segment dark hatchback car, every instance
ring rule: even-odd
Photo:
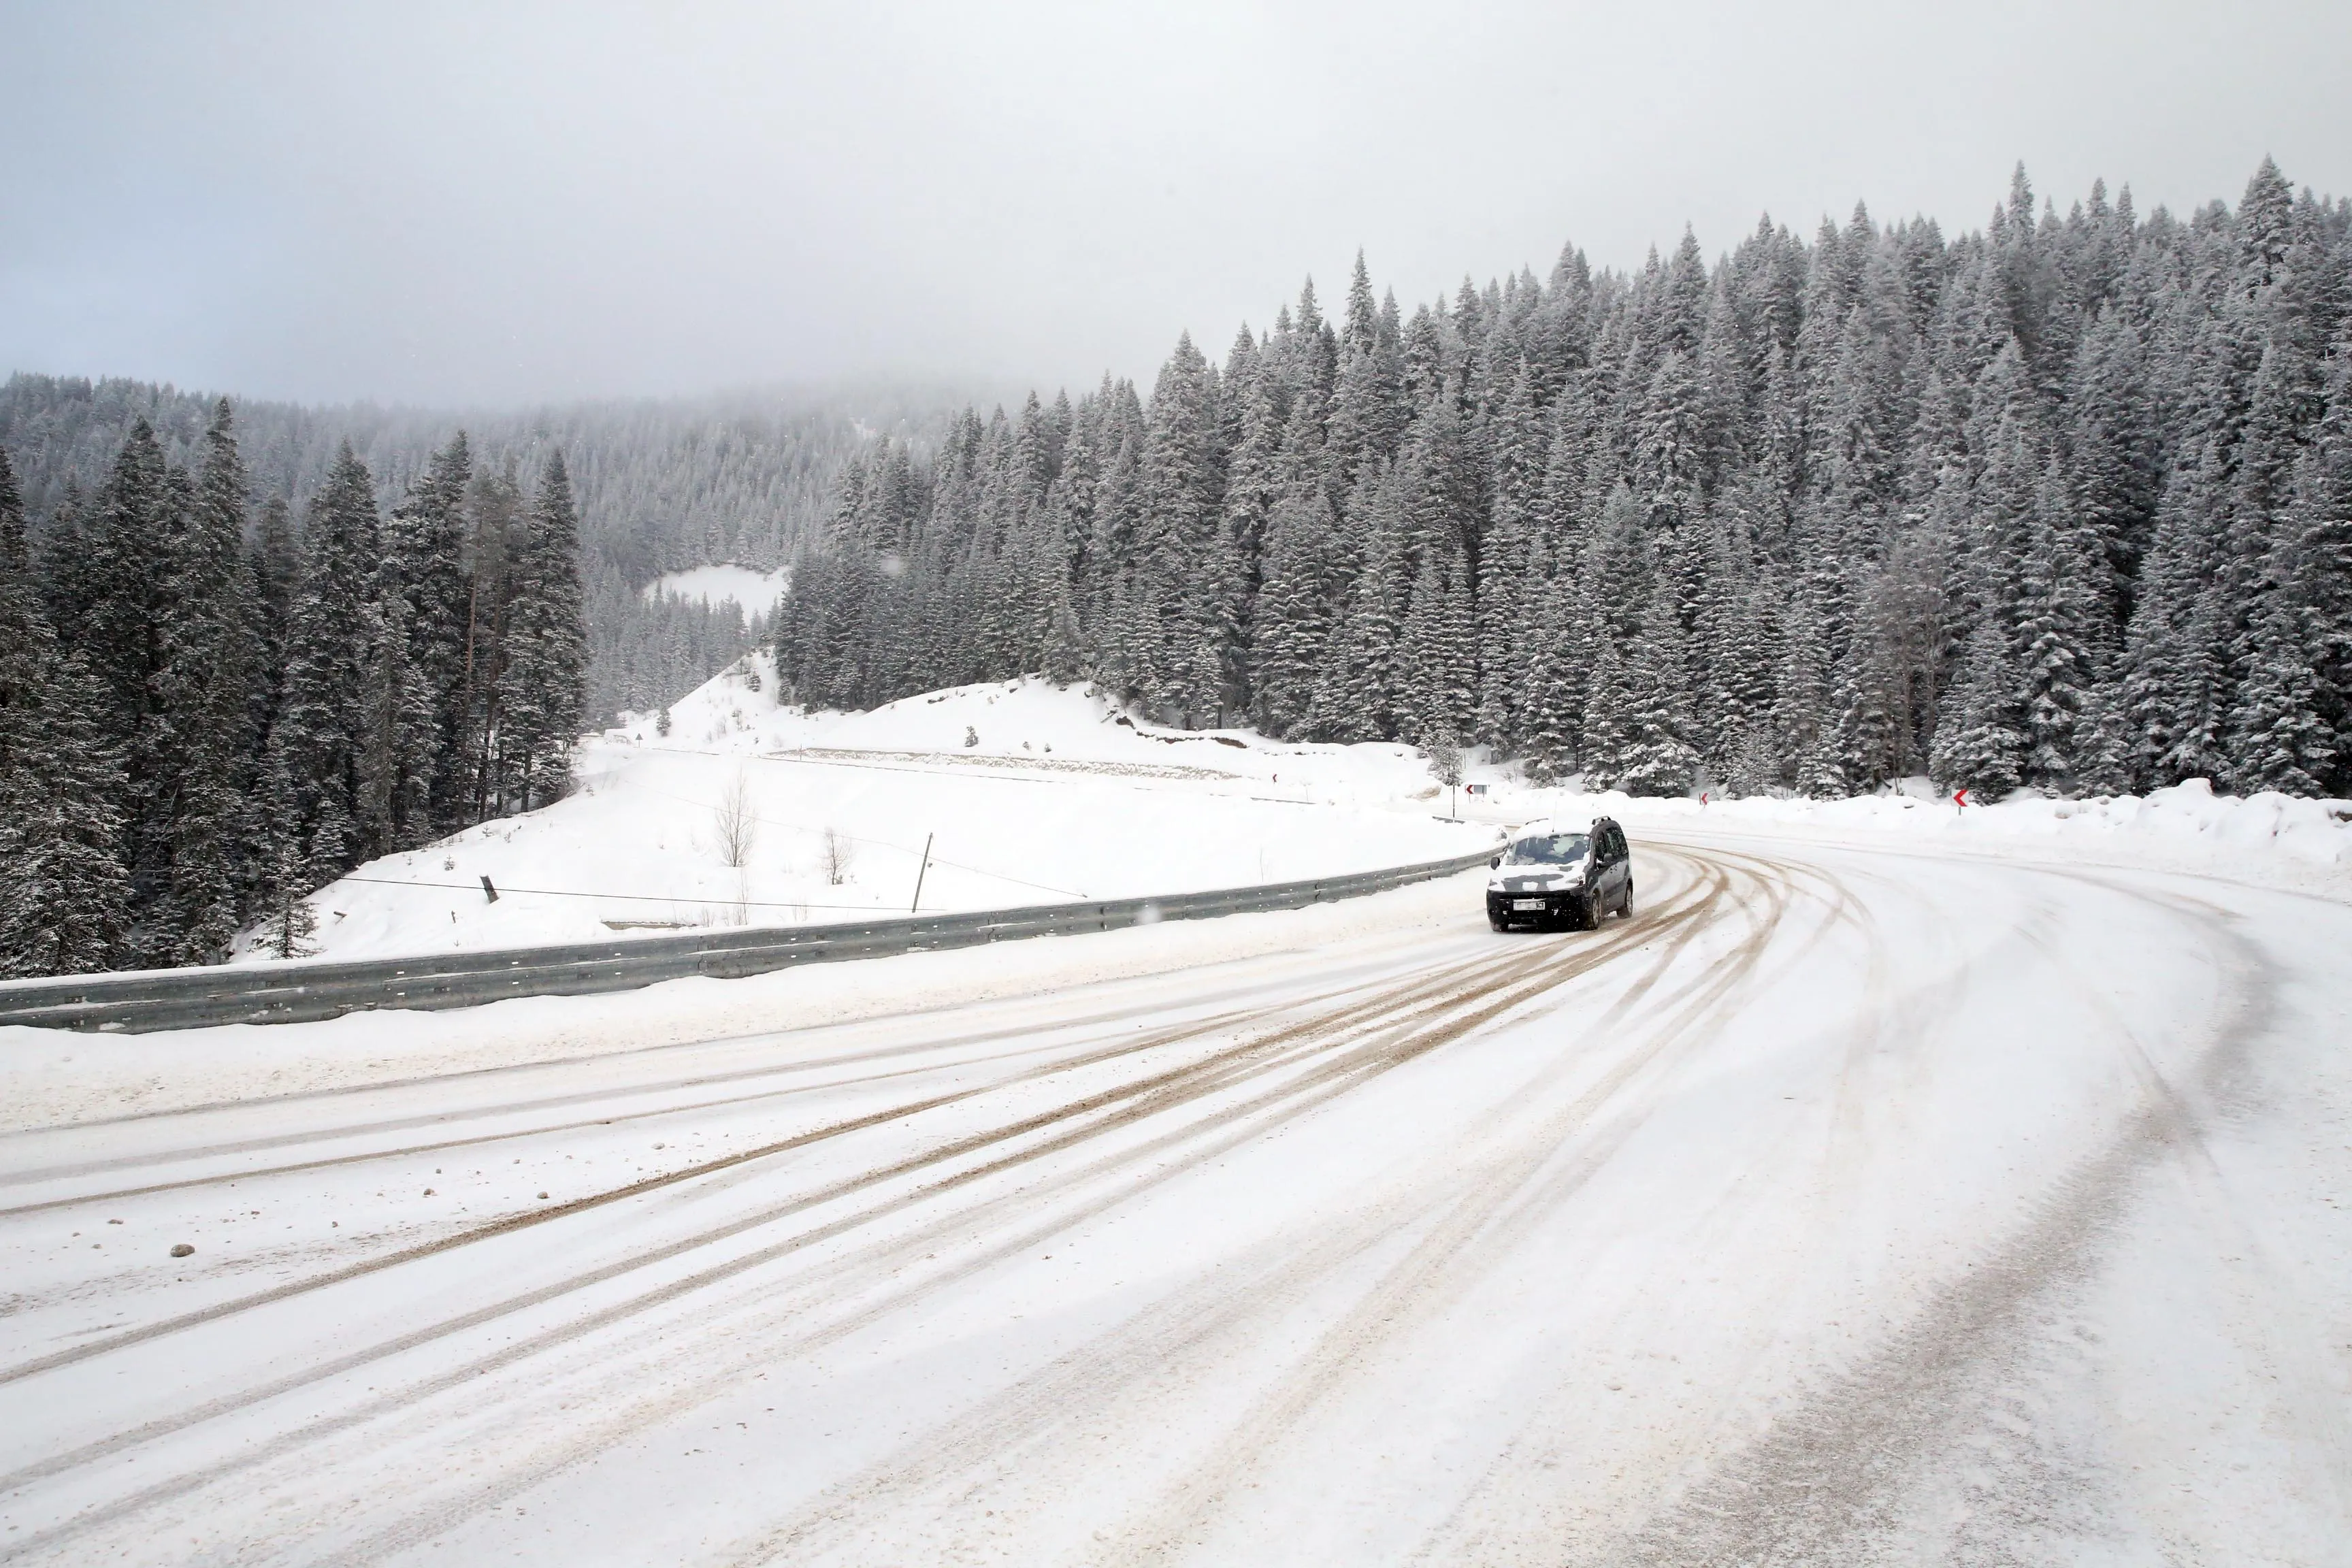
[[[1504,852],[1491,861],[1486,904],[1491,925],[1499,931],[1512,927],[1592,929],[1609,913],[1631,915],[1633,897],[1629,848],[1622,828],[1611,818],[1600,817],[1585,822],[1540,821],[1518,830]]]

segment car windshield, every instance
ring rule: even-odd
[[[1506,863],[1515,865],[1570,865],[1580,861],[1588,850],[1588,837],[1580,832],[1530,836],[1512,844]]]

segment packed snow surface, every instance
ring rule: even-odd
[[[2155,837],[2101,826],[2100,860],[2053,835],[1808,822],[1605,802],[1633,838],[1637,912],[1591,932],[1499,936],[1485,925],[1478,872],[1334,906],[470,1009],[124,1038],[0,1030],[0,1557],[13,1563],[1048,1564],[2342,1563],[2352,1530],[2352,904],[2131,862]],[[2293,858],[2220,828],[2241,869]],[[867,750],[924,750],[880,715]]]
[[[664,574],[645,588],[643,596],[649,600],[667,595],[681,598],[699,599],[713,605],[732,599],[749,616],[772,610],[788,584],[790,574],[782,570],[763,572],[738,565],[708,565]]]
[[[1151,726],[1090,690],[1025,679],[919,696],[866,713],[811,713],[778,706],[765,656],[752,656],[671,708],[668,734],[647,714],[583,744],[575,795],[543,810],[483,824],[424,849],[381,858],[313,896],[321,955],[352,958],[591,940],[714,925],[781,925],[904,914],[914,907],[942,911],[1181,892],[1373,869],[1473,851],[1496,838],[1493,826],[1449,819],[1425,760],[1410,746],[1290,746],[1241,732],[1196,733]]]

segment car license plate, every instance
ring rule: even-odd
[[[1541,911],[1547,907],[1547,900],[1539,898],[1523,898],[1514,900],[1514,910],[1520,911]]]

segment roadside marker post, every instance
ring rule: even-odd
[[[920,894],[928,868],[929,858],[935,834],[927,834],[925,847],[922,856],[913,899],[910,904],[910,914],[919,911]]]

